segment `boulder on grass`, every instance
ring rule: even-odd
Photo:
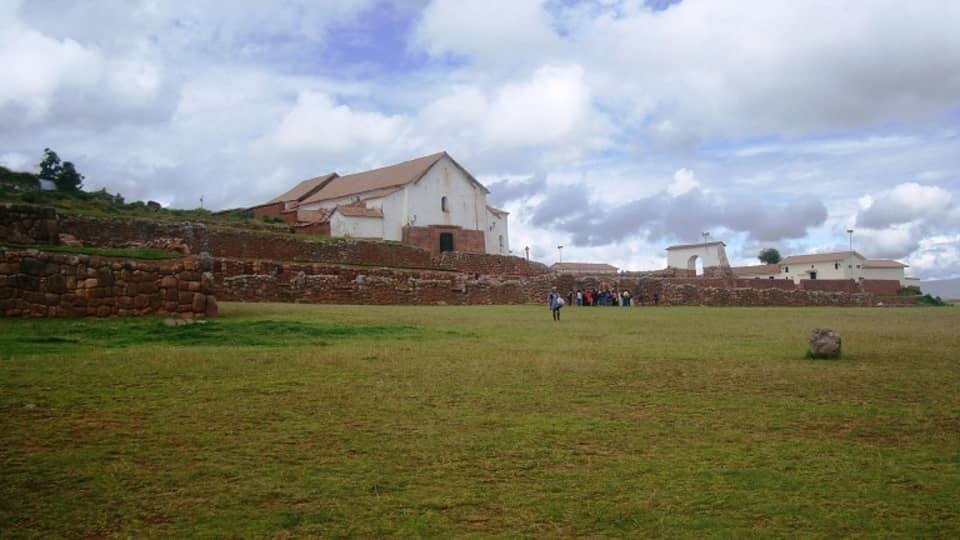
[[[839,358],[841,353],[841,339],[840,335],[830,329],[822,328],[817,328],[813,330],[809,340],[809,347],[808,356],[811,358],[822,359]]]

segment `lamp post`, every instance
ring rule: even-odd
[[[559,259],[558,262],[561,263],[562,263],[562,250],[564,246],[562,245],[558,245],[557,247],[559,255]]]
[[[854,229],[850,228],[852,229],[847,229],[846,233],[847,232],[849,236],[849,247],[850,251],[853,251],[853,237]]]
[[[525,249],[525,253],[526,259],[529,263],[529,253],[530,249],[529,246],[525,246],[524,251]]]
[[[710,234],[709,232],[703,232],[702,235],[705,244],[706,242],[707,244]]]

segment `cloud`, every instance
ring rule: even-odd
[[[550,48],[560,43],[553,31],[549,15],[543,8],[543,0],[434,0],[424,8],[414,33],[413,44],[433,56],[451,55],[465,56],[484,64],[511,64],[529,57],[530,53]]]
[[[673,180],[667,189],[667,192],[674,197],[684,194],[695,188],[699,187],[699,183],[696,179],[694,172],[685,168],[677,171],[674,175]]]
[[[583,70],[578,66],[543,66],[535,71],[529,80],[505,85],[498,92],[490,107],[483,135],[488,141],[501,145],[530,145],[550,143],[569,136],[584,118],[589,110],[590,92],[583,79]]]
[[[486,186],[491,192],[488,198],[491,203],[496,206],[502,206],[508,202],[527,199],[544,191],[546,187],[546,176],[541,174],[532,177],[525,181],[506,181],[506,180],[490,183]]]
[[[530,221],[533,225],[552,228],[570,234],[576,245],[605,245],[633,238],[643,238],[648,241],[674,240],[689,241],[698,239],[703,231],[721,228],[734,232],[746,232],[755,240],[768,241],[804,237],[809,229],[823,224],[827,218],[827,208],[821,201],[809,196],[788,199],[777,202],[772,199],[762,202],[749,199],[726,200],[689,184],[692,173],[682,168],[677,174],[686,188],[683,193],[670,192],[676,181],[665,190],[650,196],[613,204],[596,200],[587,189],[577,184],[570,186],[551,186],[545,199],[535,208]]]
[[[930,186],[911,182],[897,185],[890,191],[863,201],[866,207],[858,213],[856,220],[858,226],[876,229],[894,225],[907,223],[916,219],[935,219],[945,214],[952,206],[952,194],[939,186]]]
[[[907,271],[907,275],[920,276],[927,280],[936,279],[946,279],[960,277],[960,234],[954,233],[950,234],[932,236],[921,240],[917,249],[905,261],[911,265]]]
[[[395,142],[402,130],[404,119],[398,116],[388,116],[375,112],[355,111],[348,106],[335,104],[329,96],[316,92],[304,92],[299,95],[295,106],[284,116],[279,125],[267,139],[272,146],[283,151],[300,152],[317,152],[321,154],[331,154],[342,153],[360,146],[373,145],[388,146]]]

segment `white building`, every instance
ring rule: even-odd
[[[854,279],[898,280],[903,286],[914,284],[916,280],[905,276],[905,269],[909,266],[894,260],[876,259],[867,259],[856,251],[844,251],[838,252],[790,256],[782,260],[779,264],[782,277],[793,280],[797,283],[804,279]]]
[[[699,262],[700,269],[715,267],[728,268],[729,264],[725,250],[725,244],[721,241],[671,246],[666,248],[667,254],[667,268],[673,268],[697,271]]]
[[[321,232],[337,237],[372,238],[404,242],[436,251],[462,251],[509,255],[508,213],[487,205],[488,190],[445,151],[394,165],[343,176],[331,174],[304,181],[286,193],[264,204],[253,208],[255,216],[272,216],[299,225],[316,224]]]

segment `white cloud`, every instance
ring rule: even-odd
[[[688,169],[684,168],[677,171],[673,176],[673,180],[667,189],[667,192],[674,197],[685,194],[700,185],[695,176],[694,172]]]
[[[534,54],[553,47],[559,42],[552,29],[550,17],[544,9],[542,0],[434,0],[424,9],[414,35],[414,44],[435,56],[450,54],[468,56],[483,64],[510,64],[528,59]]]
[[[98,81],[103,69],[103,60],[98,51],[89,49],[72,40],[56,40],[34,31],[9,25],[0,29],[0,65],[4,66],[4,82],[0,87],[0,108],[18,106],[25,110],[29,120],[36,122],[43,119],[50,109],[57,90],[73,91],[94,86]]]
[[[583,70],[578,66],[563,67],[545,66],[536,70],[529,80],[504,86],[498,92],[490,107],[484,130],[484,137],[490,142],[502,145],[533,145],[554,142],[572,134],[574,129],[582,122],[589,111],[590,101],[590,92],[583,79]]]
[[[950,192],[938,186],[931,186],[911,182],[898,185],[891,190],[876,197],[860,199],[864,204],[869,203],[859,213],[857,217],[857,225],[872,228],[880,228],[890,225],[902,224],[918,219],[936,219],[944,214],[951,208],[952,196]]]
[[[360,146],[388,146],[396,141],[401,132],[404,120],[397,116],[386,116],[377,112],[355,111],[346,105],[338,105],[327,95],[316,92],[304,92],[299,95],[296,104],[284,117],[277,128],[267,139],[276,148],[286,151],[299,152],[318,152],[322,154],[333,154],[346,152]]]
[[[919,243],[918,249],[905,260],[910,266],[906,274],[927,279],[946,279],[960,277],[960,234],[952,233],[953,234],[937,235],[922,239]]]

